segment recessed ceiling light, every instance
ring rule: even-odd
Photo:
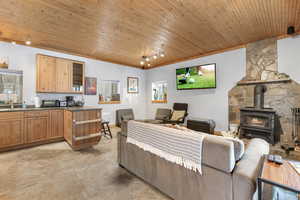
[[[31,40],[30,42],[29,40],[24,43],[27,45],[31,45]]]
[[[148,63],[150,60],[150,58],[148,57],[145,59]]]
[[[156,59],[157,59],[157,55],[154,55],[153,58]]]
[[[14,41],[10,42],[14,45],[16,45],[16,42]]]
[[[143,65],[146,63],[143,61],[141,61],[140,64]]]
[[[161,57],[165,57],[165,54],[163,53],[160,54]]]
[[[149,64],[146,66],[150,67],[152,65]]]

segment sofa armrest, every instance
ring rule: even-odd
[[[259,174],[260,169],[262,166],[263,156],[269,153],[269,144],[265,141],[261,139],[252,139],[248,145],[244,154],[241,160],[237,163],[233,173],[233,187],[234,199],[244,200],[248,200],[253,198],[253,194],[255,193],[256,189],[256,180]]]
[[[128,125],[128,121],[122,121],[121,124],[121,135],[126,136],[127,136],[127,132],[128,130],[127,129]]]

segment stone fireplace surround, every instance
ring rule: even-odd
[[[274,37],[270,39],[264,40],[252,43],[246,46],[246,76],[234,87],[228,92],[229,112],[229,124],[240,124],[240,108],[251,107],[254,105],[254,87],[258,84],[264,84],[268,90],[265,93],[264,108],[273,108],[276,112],[278,119],[277,134],[280,135],[281,140],[292,142],[292,115],[291,108],[300,107],[300,85],[296,82],[290,79],[288,75],[278,72],[277,59],[277,41]]]

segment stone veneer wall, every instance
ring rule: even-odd
[[[273,108],[276,112],[279,118],[279,132],[286,140],[291,141],[292,139],[292,117],[291,108],[296,107],[300,107],[300,85],[295,81],[268,83],[270,81],[285,79],[289,76],[278,72],[277,63],[277,39],[269,39],[260,41],[247,45],[246,50],[246,76],[239,82],[241,83],[249,81],[266,81],[267,92],[265,94],[265,107]],[[254,90],[255,84],[248,85],[237,85],[229,91],[228,95],[229,101],[229,123],[239,124],[240,116],[239,110],[241,107],[252,106],[254,105]]]

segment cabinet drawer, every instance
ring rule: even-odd
[[[4,120],[15,119],[19,119],[23,118],[23,112],[0,112],[0,120]]]
[[[49,115],[49,111],[27,111],[29,112],[25,112],[25,116],[26,118],[37,117],[48,117]]]

